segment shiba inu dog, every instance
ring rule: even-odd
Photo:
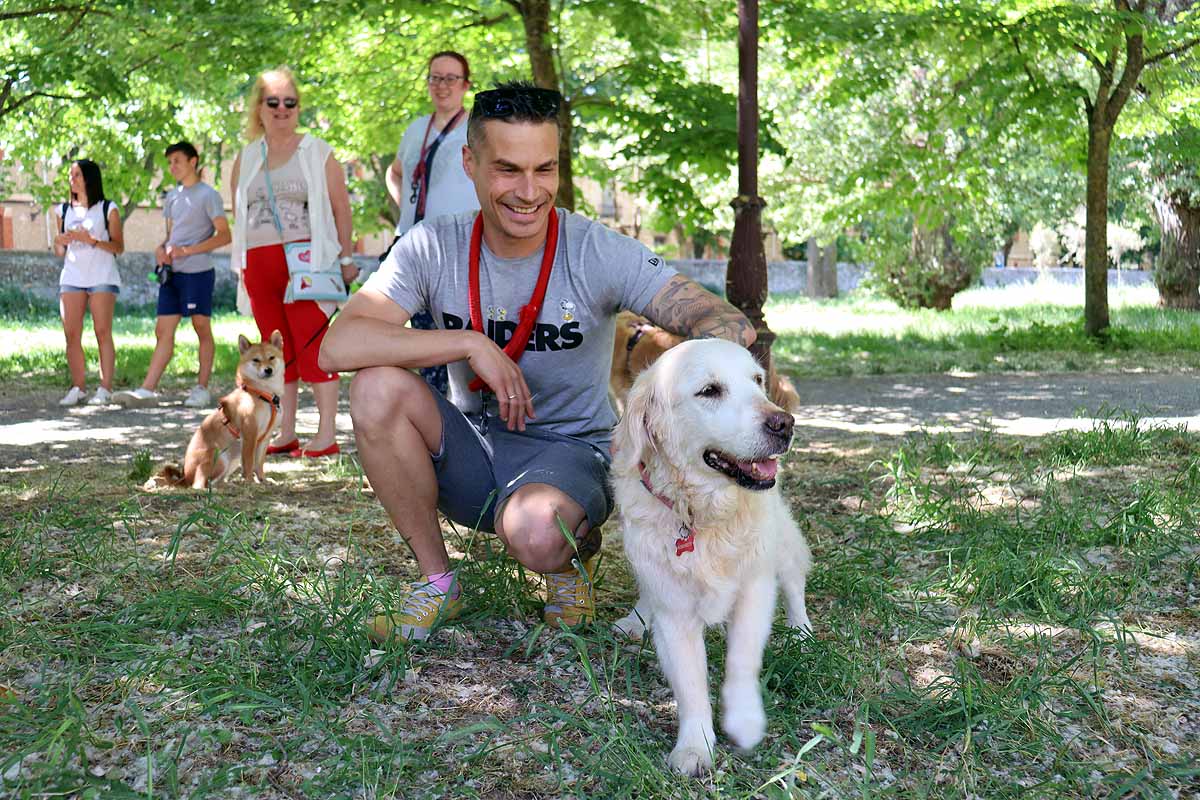
[[[623,412],[627,396],[636,378],[668,350],[683,342],[685,338],[657,327],[648,320],[628,311],[622,311],[617,317],[616,331],[610,377],[610,396],[619,415]],[[789,413],[798,413],[800,406],[800,399],[794,385],[788,377],[773,370],[768,377],[767,393],[772,401]]]
[[[168,464],[150,481],[155,485],[181,485],[201,489],[227,476],[232,469],[232,450],[240,439],[241,462],[244,481],[264,482],[263,467],[268,440],[279,423],[279,401],[284,388],[285,361],[282,335],[276,329],[268,341],[253,344],[243,335],[239,336],[240,359],[236,374],[237,388],[220,399],[216,410],[206,417],[190,441],[182,465]]]

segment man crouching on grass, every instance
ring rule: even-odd
[[[734,308],[674,271],[641,243],[553,205],[559,186],[559,93],[519,81],[477,94],[470,115],[462,163],[477,192],[481,210],[427,220],[410,230],[332,324],[319,353],[322,370],[357,371],[350,392],[351,414],[363,466],[377,496],[412,550],[421,572],[400,609],[373,618],[368,633],[374,640],[427,638],[433,625],[458,615],[461,597],[438,522],[438,510],[458,524],[496,534],[520,563],[547,578],[546,623],[571,625],[592,620],[591,569],[601,543],[600,527],[612,510],[608,447],[615,416],[607,394],[616,313],[627,308],[680,335],[721,337],[749,346],[756,336],[747,319]],[[413,369],[446,364],[449,370],[450,399],[433,392]],[[434,316],[436,331],[405,328],[412,315],[425,309]]]

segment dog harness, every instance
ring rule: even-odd
[[[675,540],[677,558],[687,552],[693,552],[695,548],[695,529],[682,521],[678,532],[682,535]],[[642,484],[648,492],[669,509],[675,511],[675,505],[673,501],[654,491],[650,483],[648,474],[644,462],[639,462],[639,470]]]
[[[238,388],[268,403],[271,410],[270,420],[264,432],[256,441],[256,446],[261,444],[272,430],[278,412],[280,408],[280,399],[277,395],[269,394],[261,390],[238,383]],[[234,439],[240,438],[240,430],[234,427],[224,406],[219,406],[222,413],[222,422]]]

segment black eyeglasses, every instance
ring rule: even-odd
[[[475,95],[473,111],[477,108],[484,118],[506,118],[514,116],[526,116],[549,119],[556,117],[560,110],[562,95],[556,90],[534,87],[522,87],[518,88],[505,88],[482,91]]]
[[[292,109],[296,108],[298,104],[298,98],[294,97],[287,97],[281,98],[274,96],[263,97],[263,102],[270,108],[278,108],[282,104],[285,108]]]
[[[464,77],[460,75],[438,75],[430,74],[427,78],[427,83],[432,86],[440,84],[448,86],[454,86]]]

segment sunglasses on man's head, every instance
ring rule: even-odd
[[[474,103],[486,118],[505,118],[517,115],[526,115],[550,119],[558,115],[561,104],[562,95],[556,90],[535,87],[531,88],[511,88],[487,90],[476,94]]]
[[[287,97],[281,98],[274,96],[264,97],[263,102],[270,108],[278,108],[282,104],[285,108],[292,109],[296,108],[298,104],[298,98],[294,97]]]

